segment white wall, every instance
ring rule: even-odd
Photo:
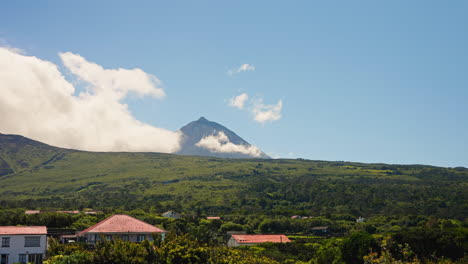
[[[47,245],[47,240],[46,235],[0,235],[0,254],[9,254],[8,260],[8,264],[15,263],[19,263],[19,254],[42,254],[45,256]],[[25,243],[25,236],[41,236],[40,243],[40,247],[24,247]],[[1,247],[1,237],[10,237],[10,247]]]
[[[90,233],[86,234],[87,243],[93,244],[100,240],[102,238],[101,237],[105,239],[107,235],[112,236],[112,239],[122,239],[122,235],[128,235],[130,243],[131,242],[138,242],[137,239],[138,239],[138,235],[145,235],[145,239],[151,241],[153,240],[152,235],[153,237],[153,233],[103,233]],[[161,233],[162,239],[164,239],[165,235],[165,233]]]

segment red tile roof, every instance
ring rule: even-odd
[[[46,226],[0,226],[0,235],[45,235],[47,234],[47,230]]]
[[[270,242],[278,243],[282,243],[291,242],[286,236],[282,234],[272,235],[247,235],[235,234],[231,236],[239,243],[242,244],[252,244]]]
[[[38,214],[41,212],[38,210],[27,210],[26,209],[25,214]]]
[[[219,220],[222,218],[220,217],[212,216],[210,217],[206,217],[207,220]]]
[[[88,228],[79,233],[78,235],[83,235],[87,233],[141,233],[165,233],[166,231],[162,229],[156,227],[147,223],[127,215],[113,215],[100,222],[95,225]]]

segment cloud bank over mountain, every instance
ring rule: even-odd
[[[140,122],[133,117],[126,104],[121,102],[130,92],[139,96],[150,96],[156,98],[163,98],[165,94],[164,90],[160,87],[160,81],[156,76],[146,73],[140,69],[105,69],[96,63],[90,62],[79,55],[68,52],[59,54],[64,65],[76,78],[85,84],[85,91],[75,96],[76,89],[74,85],[65,78],[54,63],[31,56],[22,55],[13,49],[0,47],[0,132],[8,134],[20,134],[53,145],[61,147],[93,151],[135,151],[176,152],[180,147],[181,134]]]
[[[224,132],[220,131],[215,134],[202,138],[199,142],[194,145],[204,148],[217,153],[239,153],[248,155],[252,157],[257,157],[257,158],[262,156],[262,151],[258,148],[252,145],[235,144],[231,142]]]

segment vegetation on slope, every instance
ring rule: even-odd
[[[397,165],[295,160],[221,159],[217,158],[150,153],[101,153],[63,150],[40,143],[20,142],[26,138],[19,137],[14,144],[1,139],[0,164],[3,159],[13,171],[0,177],[0,205],[6,207],[54,208],[75,209],[79,207],[104,208],[170,210],[191,214],[248,214],[253,211],[268,214],[289,216],[293,214],[313,216],[336,214],[349,214],[354,216],[393,215],[428,215],[461,219],[468,215],[468,168],[442,168],[418,165]],[[20,169],[21,162],[25,162],[25,167]]]
[[[49,227],[83,229],[114,213],[126,213],[196,242],[194,252],[217,251],[220,259],[235,253],[218,247],[225,242],[225,231],[236,230],[251,233],[286,233],[295,239],[290,245],[267,244],[234,251],[252,262],[257,258],[267,263],[359,263],[364,259],[367,263],[446,263],[466,261],[468,200],[468,168],[443,168],[419,165],[398,165],[298,160],[225,159],[152,153],[95,153],[60,149],[19,137],[0,136],[0,225],[45,225]],[[72,215],[49,213],[25,216],[24,209],[51,209],[65,209],[93,208],[103,210],[105,215]],[[77,249],[50,259],[51,263],[72,263],[73,258],[92,257],[94,263],[99,263],[93,251]],[[329,226],[333,237],[314,237],[311,229],[316,226]],[[185,219],[173,220],[159,217],[166,210],[174,210],[184,215]],[[203,216],[222,215],[223,221],[206,221]],[[117,244],[132,251],[139,250],[137,246]],[[365,223],[355,223],[358,216],[366,217]],[[306,219],[291,219],[292,215],[308,216]],[[167,247],[180,246],[175,238]],[[108,249],[114,246],[102,246]]]

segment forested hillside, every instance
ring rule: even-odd
[[[101,244],[93,250],[83,245],[62,245],[52,242],[49,263],[101,263],[108,260],[137,263],[161,263],[158,258],[175,259],[181,257],[173,248],[187,252],[178,263],[227,263],[234,258],[240,263],[362,263],[364,259],[369,263],[459,263],[466,262],[465,252],[468,248],[468,169],[413,165],[368,164],[360,163],[281,159],[226,159],[153,153],[101,153],[67,150],[53,147],[19,136],[0,135],[0,161],[2,172],[0,178],[0,225],[45,225],[50,228],[84,229],[115,213],[125,213],[170,231],[172,238],[161,244],[130,244],[120,241]],[[294,241],[289,244],[266,244],[237,250],[225,249],[226,231],[242,231],[261,234],[285,233]],[[104,212],[98,215],[53,213],[47,209],[84,209],[91,208]],[[161,212],[172,210],[182,214],[182,219],[160,218]],[[313,229],[319,225],[330,228],[326,236],[318,236]],[[31,215],[23,213],[27,209],[40,209],[46,213]],[[208,221],[205,216],[221,216],[221,220]],[[366,221],[357,223],[357,217],[364,217]]]
[[[397,165],[299,160],[226,159],[153,153],[104,153],[73,151],[56,148],[21,137],[2,135],[0,142],[0,160],[3,164],[0,179],[1,205],[5,207],[45,207],[74,209],[78,207],[136,209],[151,209],[161,211],[172,209],[189,214],[248,214],[253,211],[285,216],[295,214],[314,216],[336,214],[349,214],[355,216],[390,215],[407,215],[412,214],[462,219],[468,215],[468,168],[445,168],[417,165]]]

